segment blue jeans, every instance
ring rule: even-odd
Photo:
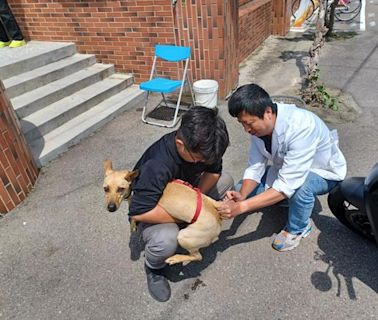
[[[325,179],[310,171],[303,185],[297,189],[291,198],[287,200],[289,205],[288,220],[285,230],[292,234],[299,234],[303,232],[309,222],[312,211],[314,207],[316,196],[326,194],[337,185],[340,181],[329,180]],[[247,198],[252,197],[264,191],[265,191],[265,186],[267,170],[262,179],[260,184],[256,187],[254,191],[249,194]],[[234,188],[239,191],[241,187],[241,182]]]

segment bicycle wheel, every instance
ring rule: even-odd
[[[316,8],[315,4],[313,0],[311,0],[311,4],[309,5],[308,12],[306,19],[307,20],[309,20],[313,15]]]
[[[294,0],[292,1],[292,5],[291,12],[293,17],[296,18],[295,13],[299,7],[300,1],[301,0]]]
[[[313,14],[315,10],[315,5],[313,0],[311,0],[307,9],[306,10],[304,18],[304,20],[308,20]],[[292,16],[296,19],[298,18],[295,14],[298,9],[299,9],[301,2],[301,0],[293,0],[292,5],[292,9],[291,7],[292,12]]]
[[[341,21],[348,21],[352,20],[358,16],[360,12],[362,5],[362,0],[350,0],[349,4],[345,6],[341,6],[336,7],[335,14],[336,18]]]

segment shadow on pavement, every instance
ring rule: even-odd
[[[203,260],[199,262],[191,263],[187,265],[178,264],[168,268],[167,273],[168,279],[173,282],[178,282],[186,279],[199,277],[204,270],[215,261],[218,253],[222,252],[235,245],[256,241],[263,238],[270,237],[276,232],[280,230],[285,226],[287,219],[287,208],[280,206],[273,206],[261,210],[261,218],[256,229],[244,235],[237,236],[239,228],[247,218],[247,217],[253,213],[237,216],[233,221],[229,229],[224,230],[220,233],[218,241],[208,247],[201,250]],[[131,260],[135,261],[139,259],[143,250],[143,245],[140,233],[133,233],[129,243]],[[313,281],[314,286],[323,291],[331,289],[330,281],[327,277],[329,270],[324,273],[313,275],[311,281]],[[313,220],[319,222],[323,217],[318,214],[322,211],[322,206],[317,198],[312,216]],[[177,253],[187,254],[185,250],[179,247]]]
[[[217,241],[208,247],[201,250],[203,260],[199,262],[191,263],[185,266],[180,264],[170,267],[167,276],[170,281],[177,282],[186,279],[200,276],[202,271],[215,261],[217,254],[226,250],[232,246],[240,244],[254,241],[271,236],[285,225],[287,216],[287,209],[277,206],[266,208],[261,211],[262,215],[256,230],[250,232],[241,236],[237,236],[239,228],[251,213],[239,216],[234,219],[229,229],[224,230],[220,233],[218,241]]]
[[[281,60],[285,62],[291,60],[295,60],[295,63],[300,73],[300,77],[303,78],[306,74],[305,59],[307,59],[309,55],[307,51],[295,51],[289,50],[287,51],[282,51],[279,57]]]
[[[206,269],[209,265],[215,261],[218,253],[227,250],[229,247],[240,244],[255,241],[267,237],[271,237],[273,233],[282,229],[286,222],[287,216],[287,209],[279,206],[273,206],[261,210],[262,215],[256,230],[240,236],[237,236],[238,230],[243,223],[251,213],[238,216],[234,219],[229,229],[224,230],[220,233],[218,241],[212,244],[208,247],[200,250],[204,260],[198,262],[190,263],[185,266],[178,264],[168,268],[167,276],[171,281],[176,282],[186,279],[200,276],[202,270]],[[129,244],[130,252],[130,259],[134,261],[138,260],[140,257],[144,248],[140,232],[131,233]],[[186,254],[187,252],[179,246],[176,253]]]
[[[370,242],[354,233],[345,227],[335,218],[322,215],[316,215],[313,220],[318,228],[321,232],[318,239],[319,251],[315,252],[314,259],[322,261],[328,265],[323,270],[314,272],[311,276],[311,281],[314,287],[323,292],[331,290],[334,284],[336,285],[336,296],[341,297],[347,293],[349,299],[354,300],[358,299],[357,294],[353,285],[353,279],[356,279],[364,283],[376,292],[378,292],[378,274],[376,269],[378,258],[378,249],[376,244]]]

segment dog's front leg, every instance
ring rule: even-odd
[[[137,231],[137,224],[135,220],[131,220],[130,223],[130,232],[132,232],[132,233]]]
[[[200,261],[202,260],[202,256],[199,251],[195,251],[191,252],[187,255],[177,254],[166,259],[165,262],[170,265],[175,265],[173,264],[188,262],[188,263],[194,261]]]

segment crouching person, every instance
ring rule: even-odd
[[[268,93],[256,84],[249,84],[239,88],[230,99],[228,105],[230,115],[237,118],[238,122],[242,125],[245,131],[251,135],[251,142],[249,154],[249,167],[245,170],[242,182],[236,187],[236,191],[229,191],[226,196],[227,201],[221,202],[218,211],[225,220],[244,213],[257,210],[277,203],[287,199],[289,207],[288,220],[285,227],[275,238],[272,243],[273,248],[279,251],[285,251],[293,249],[299,245],[301,239],[307,236],[311,231],[311,225],[310,218],[317,195],[322,195],[327,193],[345,178],[347,168],[345,159],[338,146],[338,140],[336,131],[330,131],[322,120],[313,113],[290,104],[273,103]]]
[[[211,109],[203,107],[193,107],[182,116],[180,128],[176,131],[167,134],[148,148],[137,163],[134,169],[139,170],[139,175],[132,185],[133,195],[129,210],[132,219],[138,223],[138,228],[145,244],[145,267],[149,292],[153,298],[161,302],[166,301],[170,298],[171,290],[164,271],[166,265],[165,260],[175,254],[178,245],[177,238],[179,228],[176,222],[158,203],[165,187],[171,180],[178,179],[185,181],[198,188],[204,193],[216,200],[222,199],[233,186],[233,180],[231,176],[222,172],[222,158],[229,144],[229,137],[225,122],[217,115],[217,109]]]

